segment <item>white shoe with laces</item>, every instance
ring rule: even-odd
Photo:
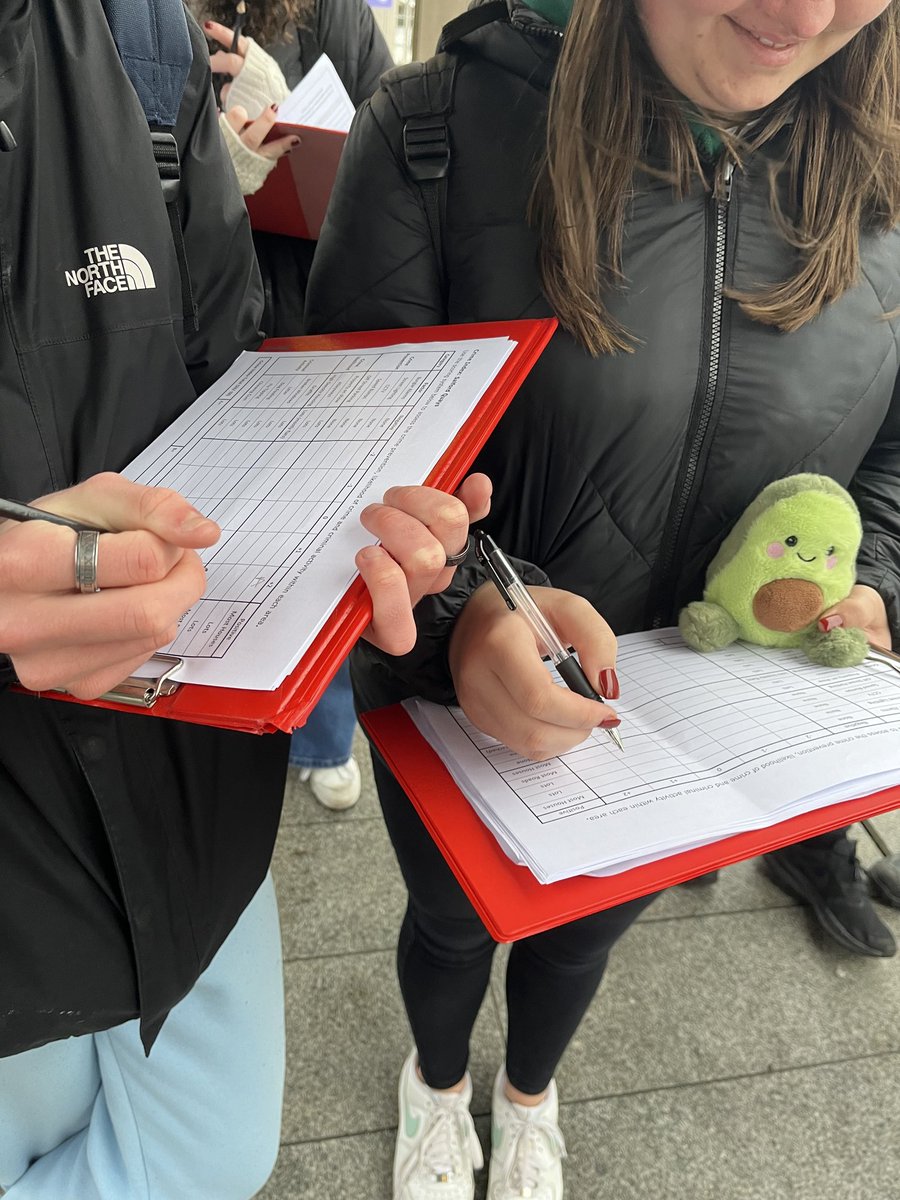
[[[393,1200],[474,1200],[474,1170],[483,1167],[483,1156],[469,1108],[472,1095],[472,1083],[467,1074],[464,1089],[458,1093],[437,1092],[428,1087],[418,1075],[416,1052],[414,1048],[402,1069],[399,1084],[399,1119],[394,1164]]]
[[[325,807],[335,811],[347,810],[357,803],[361,792],[361,778],[359,768],[355,758],[351,756],[346,763],[334,767],[312,768],[301,768],[300,775],[301,781],[310,783],[311,789],[317,800]]]
[[[492,1145],[487,1200],[563,1200],[562,1160],[566,1155],[565,1143],[558,1125],[558,1095],[555,1081],[551,1081],[547,1096],[539,1105],[532,1107],[511,1103],[505,1093],[506,1072],[501,1068],[494,1085],[492,1116]]]

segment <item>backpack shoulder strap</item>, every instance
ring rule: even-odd
[[[443,228],[446,212],[447,175],[449,170],[451,147],[447,118],[452,108],[453,91],[457,65],[456,57],[447,53],[440,53],[426,62],[415,62],[390,70],[382,77],[381,86],[388,94],[402,124],[402,150],[407,173],[418,187],[422,198],[442,291],[445,291],[445,267],[443,251]]]
[[[442,289],[446,291],[446,270],[443,251],[443,230],[446,214],[447,177],[451,158],[451,145],[448,118],[453,106],[454,87],[459,58],[449,50],[471,32],[496,20],[508,20],[509,12],[506,0],[490,1],[463,13],[445,26],[440,37],[437,55],[425,62],[414,62],[391,70],[382,77],[382,86],[388,93],[402,123],[402,145],[406,169],[411,179],[418,185],[423,201]]]
[[[104,11],[124,68],[136,92],[149,126],[153,152],[170,223],[181,278],[182,310],[185,323],[196,330],[198,324],[184,242],[179,203],[181,175],[178,147],[173,133],[193,60],[193,51],[183,0],[144,0],[139,5],[130,0],[102,0]]]
[[[182,0],[143,0],[142,4],[129,0],[102,0],[102,4],[123,65],[137,93],[149,124],[169,128],[175,127],[183,95],[193,60],[193,52]]]

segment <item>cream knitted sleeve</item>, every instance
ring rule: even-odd
[[[261,188],[277,160],[267,158],[246,147],[230,124],[223,112],[220,116],[220,127],[237,176],[242,195],[247,196],[253,194]]]
[[[289,90],[284,76],[276,61],[251,38],[247,38],[248,45],[243,67],[230,84],[226,93],[225,106],[227,110],[239,105],[246,109],[249,120],[255,120],[270,104],[279,103],[287,97]]]
[[[227,90],[225,103],[226,111],[240,105],[247,111],[249,120],[255,120],[270,104],[282,101],[289,93],[283,73],[273,58],[258,46],[252,38],[248,38],[244,65]],[[248,148],[228,122],[223,112],[220,117],[220,124],[243,196],[251,195],[260,189],[276,163]]]

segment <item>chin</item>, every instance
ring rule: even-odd
[[[768,86],[762,83],[756,83],[736,88],[709,89],[704,105],[708,110],[726,118],[733,115],[737,116],[758,112],[775,102],[792,84],[794,80],[788,80],[781,86],[770,83]]]

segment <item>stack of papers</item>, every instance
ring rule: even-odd
[[[354,105],[330,59],[323,54],[301,80],[278,108],[278,124],[291,124],[344,132],[348,132],[355,113]]]
[[[206,595],[181,618],[177,637],[164,651],[183,659],[178,682],[257,690],[274,690],[298,663],[355,577],[355,552],[374,541],[358,521],[363,507],[380,500],[387,487],[425,480],[512,354],[515,343],[506,337],[454,341],[410,343],[349,350],[247,353],[124,470],[137,483],[175,488],[222,527],[221,540],[201,554],[207,573]]]
[[[620,753],[601,729],[564,756],[540,763],[520,757],[473,726],[461,711],[418,700],[406,701],[407,711],[508,855],[545,883],[583,874],[609,875],[747,830],[767,827],[796,815],[900,783],[900,673],[885,662],[870,658],[859,667],[837,670],[814,665],[800,652],[737,644],[714,655],[701,655],[685,646],[676,629],[628,635],[620,639],[617,666],[623,700],[616,703],[625,753]]]

